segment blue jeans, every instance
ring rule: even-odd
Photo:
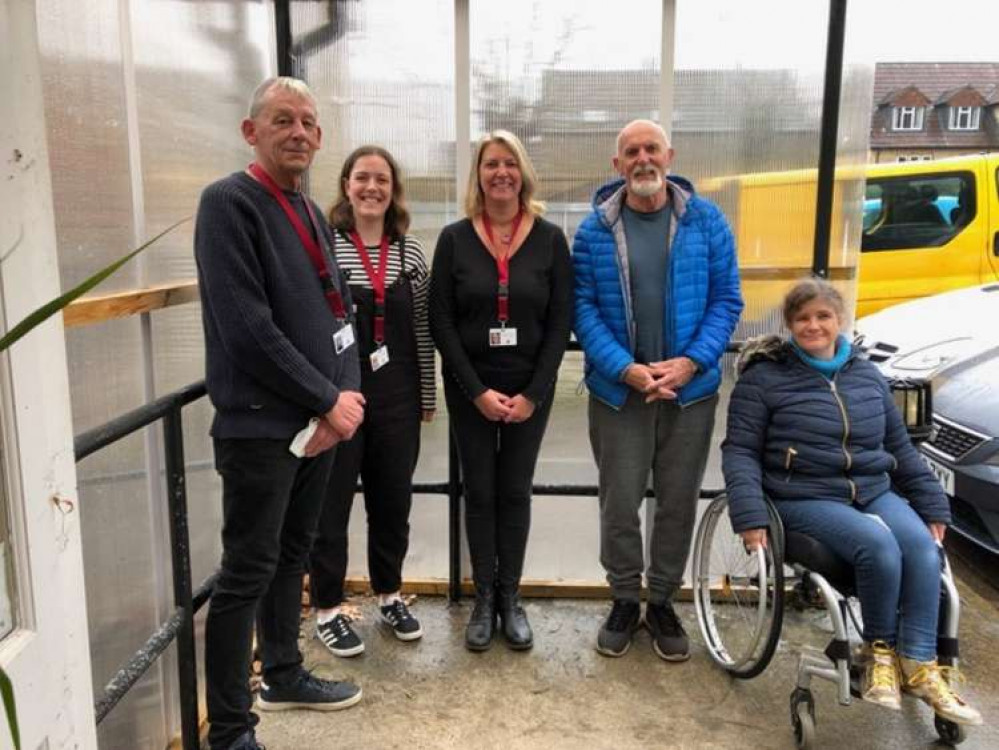
[[[887,491],[865,506],[852,506],[840,502],[819,500],[783,500],[774,503],[786,529],[806,534],[823,543],[855,568],[857,592],[862,611],[865,641],[883,640],[897,649],[901,655],[921,661],[929,661],[936,657],[940,587],[940,552],[926,524],[902,497]]]

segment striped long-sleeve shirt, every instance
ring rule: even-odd
[[[422,410],[427,411],[436,409],[436,391],[433,342],[429,332],[428,315],[429,272],[422,246],[416,236],[406,235],[404,239],[405,247],[405,268],[402,270],[402,259],[398,242],[391,243],[387,260],[386,287],[391,286],[403,271],[411,279],[414,308],[413,312],[420,379],[420,401]],[[349,276],[351,284],[368,289],[373,288],[357,251],[352,242],[340,232],[334,232],[334,252],[338,267]],[[377,259],[379,250],[377,245],[367,247],[370,257]]]

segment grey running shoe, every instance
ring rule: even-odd
[[[640,625],[640,602],[615,599],[609,614],[599,631],[596,650],[605,656],[618,657],[623,656],[630,647],[633,635]]]
[[[669,601],[662,604],[649,604],[646,609],[645,618],[645,624],[652,637],[654,652],[665,661],[680,662],[690,658],[689,641],[681,622]]]

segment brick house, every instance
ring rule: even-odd
[[[886,162],[928,159],[999,150],[999,62],[989,63],[876,63],[875,70],[870,146],[870,162]]]

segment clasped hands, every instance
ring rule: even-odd
[[[490,421],[501,421],[507,423],[517,423],[524,422],[532,416],[535,406],[531,400],[520,394],[509,396],[491,389],[486,390],[472,401],[485,418]]]
[[[645,402],[649,403],[656,400],[676,400],[678,390],[689,382],[697,372],[697,366],[690,358],[683,356],[648,364],[632,363],[625,369],[624,382],[632,388],[645,395]]]
[[[350,440],[363,421],[365,400],[362,394],[356,391],[341,391],[335,404],[319,421],[316,431],[305,447],[304,452],[305,457],[313,457],[335,446],[338,442]]]

